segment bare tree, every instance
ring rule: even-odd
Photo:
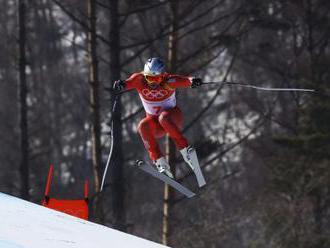
[[[110,171],[112,181],[111,190],[113,217],[113,224],[114,228],[124,231],[126,230],[126,213],[124,204],[125,194],[125,186],[123,172],[124,160],[123,162],[122,139],[122,122],[121,113],[122,109],[120,96],[116,96],[112,93],[112,105],[114,105],[114,101],[116,101],[116,106],[114,110],[112,118],[113,118],[113,145],[114,143],[113,152],[113,160]],[[121,68],[120,63],[120,35],[119,14],[118,10],[119,0],[109,0],[109,17],[110,25],[109,36],[110,46],[109,44],[110,60],[109,68],[110,76],[110,83],[112,84],[116,80],[120,79],[120,72]]]
[[[20,124],[20,147],[21,151],[20,164],[21,190],[21,197],[28,200],[30,196],[29,195],[29,145],[28,122],[27,120],[28,112],[27,102],[28,92],[26,76],[26,64],[27,66],[26,57],[26,8],[26,4],[25,0],[19,0],[18,5],[19,11],[18,9],[19,41],[19,96],[20,116],[19,120]]]
[[[177,58],[177,39],[178,33],[177,35],[178,25],[178,11],[179,5],[178,1],[169,0],[169,11],[171,15],[171,19],[170,34],[168,40],[168,70],[172,72],[176,72]],[[171,245],[171,241],[170,238],[172,230],[171,229],[171,224],[172,206],[175,193],[172,188],[165,184],[164,189],[163,215],[162,240],[163,245]],[[166,137],[166,158],[171,166],[171,170],[175,176],[176,169],[174,165],[176,160],[175,158],[176,150],[175,146],[173,142],[167,134]]]
[[[89,22],[88,41],[88,53],[89,73],[90,95],[90,102],[92,122],[91,124],[92,146],[92,158],[93,166],[94,182],[94,186],[95,192],[99,192],[101,183],[101,147],[100,136],[101,132],[100,121],[100,107],[99,90],[98,65],[97,48],[96,25],[96,0],[88,0],[88,18]],[[104,218],[103,214],[103,210],[101,194],[97,194],[94,200],[94,209],[96,218],[99,222],[103,222]]]

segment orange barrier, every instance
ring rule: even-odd
[[[88,195],[88,181],[86,180],[84,184],[84,199],[74,200],[67,200],[51,198],[50,199],[49,194],[54,168],[53,164],[52,166],[51,164],[50,169],[48,175],[45,192],[44,196],[44,200],[42,201],[42,205],[48,208],[49,208],[80,218],[87,220],[88,220],[89,215],[88,200],[89,202]]]

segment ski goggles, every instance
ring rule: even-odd
[[[163,80],[163,76],[161,75],[145,75],[147,74],[144,75],[147,82],[149,83],[158,84],[162,82]]]

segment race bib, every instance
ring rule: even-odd
[[[160,101],[151,101],[145,100],[141,94],[139,95],[140,97],[144,108],[147,113],[153,115],[159,115],[163,110],[170,109],[176,106],[176,102],[175,91],[172,95],[164,100]]]

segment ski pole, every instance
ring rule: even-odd
[[[104,172],[103,171],[102,181],[100,189],[100,193],[103,190],[105,182],[106,175],[110,164],[113,152],[114,140],[113,134],[114,122],[114,115],[115,111],[119,96],[128,92],[132,90],[125,90],[123,91],[122,91],[114,93],[114,100],[113,105],[111,111],[110,131],[110,137],[111,141],[110,142],[110,149]],[[113,92],[112,88],[111,91]]]
[[[129,91],[130,90],[125,90],[127,91],[123,91],[116,93],[114,93],[114,100],[113,105],[111,111],[110,131],[110,149],[104,172],[103,171],[102,181],[100,189],[100,193],[103,190],[105,182],[106,175],[110,164],[113,152],[114,140],[113,132],[114,126],[114,115],[115,111],[119,96]]]
[[[210,85],[217,84],[230,85],[243,87],[248,88],[252,88],[257,90],[270,91],[286,91],[305,92],[316,92],[316,90],[315,89],[297,88],[274,88],[262,87],[256,86],[251,84],[243,83],[228,81],[217,81],[213,82],[206,82],[202,84],[205,85]]]
[[[113,151],[113,134],[114,118],[113,118],[117,103],[119,94],[115,94],[114,96],[115,96],[113,104],[111,111],[110,131],[110,149],[107,161],[103,175],[102,180],[101,186],[100,189],[100,193],[103,189],[107,172],[111,159]]]

